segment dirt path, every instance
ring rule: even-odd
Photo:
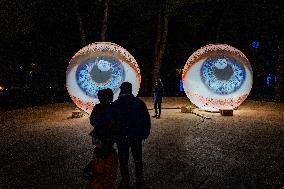
[[[179,109],[164,109],[161,120],[152,119],[152,133],[144,145],[144,156],[145,176],[147,188],[163,189],[169,188],[283,188],[284,169],[284,104],[247,101],[230,117],[219,116],[221,114],[198,111],[212,119],[203,119],[193,114],[182,114]],[[91,141],[88,135],[91,129],[87,115],[78,119],[66,119],[70,115],[75,106],[70,103],[57,104],[5,112],[0,112],[1,120],[0,143],[1,151],[0,156],[1,160],[0,165],[0,188],[6,189],[19,188],[25,188],[29,189],[36,188],[84,188],[85,182],[80,178],[81,170],[90,159],[92,155],[92,148]],[[175,108],[185,103],[190,104],[186,98],[166,98],[162,107]],[[143,98],[149,106],[151,109],[151,99]],[[130,166],[134,167],[131,161]]]

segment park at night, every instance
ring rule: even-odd
[[[183,189],[208,188],[284,188],[284,56],[284,2],[273,0],[226,1],[222,0],[93,0],[81,0],[59,1],[36,0],[8,1],[4,0],[1,4],[0,25],[0,66],[1,70],[0,79],[0,137],[1,155],[0,188],[61,188],[104,189],[179,188]]]

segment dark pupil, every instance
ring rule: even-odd
[[[94,66],[90,73],[91,77],[92,78],[94,82],[99,83],[99,84],[106,83],[111,79],[112,73],[111,69],[110,69],[107,71],[102,71],[97,67],[99,66]]]
[[[220,69],[216,67],[214,69],[214,74],[217,79],[222,80],[229,80],[233,74],[233,70],[231,65],[227,65],[224,69]]]

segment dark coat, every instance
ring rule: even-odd
[[[94,129],[90,134],[91,136],[100,140],[104,143],[109,142],[110,139],[111,141],[111,123],[110,116],[107,110],[109,109],[109,105],[101,104],[97,104],[92,111],[91,115],[90,116],[90,123],[94,128]]]
[[[154,103],[155,102],[162,103],[163,91],[163,87],[161,83],[157,83],[159,84],[155,85],[153,92]]]
[[[122,95],[114,102],[112,104],[110,108],[112,120],[113,135],[116,142],[124,140],[128,141],[129,140],[141,140],[145,139],[149,136],[150,132],[151,125],[150,116],[146,106],[144,102],[138,98],[137,98],[132,95]]]

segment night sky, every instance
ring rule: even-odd
[[[6,87],[8,96],[15,96],[9,101],[17,103],[15,98],[24,94],[33,95],[33,99],[25,100],[26,102],[31,101],[38,102],[45,98],[49,102],[70,100],[65,87],[65,72],[71,57],[82,47],[78,20],[76,16],[76,9],[78,8],[86,35],[87,44],[100,41],[100,36],[103,14],[103,0],[78,0],[77,8],[74,0],[64,1],[32,0],[2,0],[0,4],[0,41],[0,59],[1,63],[0,86]],[[284,36],[284,13],[284,2],[276,0],[271,1],[265,0],[187,0],[171,1],[175,4],[170,8],[168,37],[164,56],[162,60],[161,76],[166,86],[166,95],[171,96],[185,95],[179,92],[179,81],[181,76],[176,69],[182,68],[190,55],[202,46],[212,43],[224,43],[232,46],[242,51],[250,61],[254,72],[254,83],[250,99],[270,99],[273,94],[271,88],[266,86],[267,74],[276,75],[276,67],[279,55],[279,42]],[[161,0],[110,0],[109,7],[109,13],[106,40],[117,44],[128,50],[135,58],[139,65],[142,75],[142,83],[139,96],[151,96],[152,75],[158,15],[158,11],[161,6]],[[259,41],[259,48],[253,48],[252,41]],[[15,91],[18,95],[10,95]]]

